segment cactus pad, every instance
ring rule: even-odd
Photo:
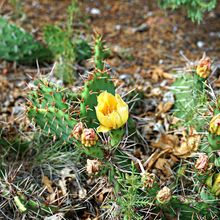
[[[49,107],[45,109],[39,109],[35,107],[30,107],[28,110],[28,114],[30,118],[34,119],[34,120],[41,128],[41,129],[49,134],[55,135],[56,137],[62,140],[66,143],[72,144],[75,140],[76,141],[71,135],[73,129],[77,122],[76,120],[72,118],[67,114],[60,110],[53,107]]]
[[[32,64],[36,62],[37,59],[39,62],[52,60],[51,59],[52,54],[49,49],[45,48],[41,43],[36,40],[35,40],[33,36],[14,24],[10,24],[7,20],[1,17],[0,18],[0,58],[9,61],[15,61],[21,63],[28,64]]]

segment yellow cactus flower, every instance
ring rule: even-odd
[[[197,75],[201,76],[200,77],[205,79],[206,78],[210,75],[211,71],[211,59],[208,57],[204,55],[203,55],[202,59],[199,62],[197,66],[196,71]]]
[[[210,124],[209,129],[212,134],[220,135],[220,114],[219,114],[215,116],[214,116],[210,122]]]
[[[128,109],[128,105],[123,101],[121,97],[117,94],[115,96],[111,94],[106,91],[104,91],[97,97],[98,104],[96,107],[96,114],[98,119],[100,123],[100,125],[97,129],[98,132],[105,132],[109,131],[113,129],[117,129],[121,127],[127,122],[129,114]]]
[[[214,183],[211,190],[216,196],[219,196],[220,194],[220,173],[216,174]]]

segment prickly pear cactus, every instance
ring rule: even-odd
[[[205,79],[203,79],[196,75],[194,71],[192,74],[185,74],[180,77],[172,84],[171,89],[173,92],[175,96],[175,102],[173,110],[174,111],[174,115],[179,118],[182,119],[186,126],[187,122],[189,126],[193,125],[196,129],[197,130],[201,130],[204,125],[204,121],[199,121],[197,117],[198,109],[201,109],[200,113],[201,112],[202,112],[204,108],[204,103],[208,102],[207,101],[207,96],[205,93]]]
[[[68,112],[71,110],[71,106],[73,102],[77,100],[78,96],[78,94],[76,94],[62,87],[55,85],[55,84],[44,79],[39,79],[41,80],[37,80],[34,82],[36,89],[30,92],[29,95],[29,99],[32,104],[33,105],[38,108],[41,108],[54,107],[58,109],[63,111]]]
[[[28,112],[28,114],[30,118],[35,120],[35,121],[41,128],[42,129],[50,135],[51,134],[56,136],[54,137],[63,140],[65,144],[66,143],[72,144],[73,143],[77,141],[71,136],[71,134],[73,129],[77,122],[77,121],[68,114],[63,112],[63,111],[58,109],[54,107],[50,107],[42,109],[35,107],[29,107]]]
[[[37,80],[35,83],[36,87],[29,95],[29,105],[27,109],[29,117],[35,121],[41,128],[45,133],[51,134],[60,139],[65,143],[73,143],[75,139],[70,135],[73,129],[77,122],[75,118],[73,118],[74,114],[72,114],[72,110],[71,105],[77,95],[68,91],[61,87],[59,87],[52,83],[50,83],[45,80]]]
[[[85,83],[84,88],[82,92],[81,99],[82,97],[80,108],[81,118],[84,119],[89,127],[96,127],[98,126],[96,114],[95,110],[95,106],[97,106],[97,97],[102,91],[106,91],[114,95],[115,93],[115,87],[113,82],[108,72],[104,68],[104,61],[105,53],[103,44],[99,35],[96,39],[95,44],[95,54],[94,56],[96,69],[94,71],[91,75],[89,75],[88,79]]]
[[[21,63],[28,64],[32,64],[36,62],[37,59],[39,62],[52,60],[51,59],[52,55],[49,49],[45,48],[41,43],[34,39],[34,37],[30,34],[24,31],[24,30],[13,24],[10,24],[7,20],[2,17],[0,17],[0,59],[4,59],[10,61],[15,61]]]
[[[70,144],[74,142],[74,138],[75,137],[71,136],[74,128],[77,122],[77,118],[80,116],[80,120],[84,121],[88,129],[98,126],[96,115],[95,107],[97,104],[97,97],[101,92],[106,90],[114,95],[115,89],[114,84],[109,74],[106,70],[95,69],[93,73],[85,83],[84,88],[81,94],[75,94],[70,91],[56,85],[45,80],[36,80],[34,89],[29,95],[29,103],[27,111],[30,118],[33,119],[40,128],[47,133],[52,135],[60,139],[65,143],[70,143]],[[102,43],[100,42],[101,38],[97,38],[99,39],[95,43],[102,46],[96,51],[100,56],[95,55],[95,57],[99,57],[98,63],[103,62],[103,58],[102,53],[104,53]],[[80,104],[80,115],[79,114],[79,110],[76,106],[75,103],[81,99],[82,100]]]

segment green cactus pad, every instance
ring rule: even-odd
[[[106,54],[104,50],[104,46],[102,41],[102,37],[99,35],[97,35],[95,41],[94,53],[94,57],[95,67],[100,70],[103,70],[104,68],[104,59],[106,58]]]
[[[210,145],[213,150],[220,150],[220,136],[219,135],[215,135],[210,133],[208,135],[208,141]]]
[[[45,132],[54,136],[55,135],[57,139],[60,139],[67,143],[71,144],[77,141],[71,136],[71,134],[73,129],[77,122],[76,120],[69,115],[58,109],[53,107],[49,107],[46,109],[41,109],[34,107],[30,107],[32,108],[28,108],[28,114],[29,118],[34,119],[34,120],[39,127]]]
[[[49,49],[45,48],[41,43],[34,39],[34,37],[19,27],[15,25],[10,23],[5,19],[1,17],[0,18],[0,59],[4,59],[8,61],[15,61],[19,63],[30,64],[34,64],[37,60],[40,62],[46,61],[50,61],[52,56],[52,54]]]
[[[62,87],[58,86],[53,83],[49,82],[46,80],[37,80],[33,83],[36,85],[36,89],[29,93],[29,100],[34,107],[41,108],[54,107],[60,110],[67,111],[68,113],[71,108],[71,104],[78,99],[78,94],[72,92]]]
[[[175,103],[173,108],[174,114],[177,117],[182,119],[185,124],[195,127],[198,131],[202,129],[204,125],[204,121],[200,120],[198,120],[198,108],[200,111],[200,113],[204,111],[204,103],[207,103],[207,97],[205,93],[205,87],[204,80],[196,75],[194,74],[185,74],[179,78],[172,84],[171,89],[173,92],[175,96]]]

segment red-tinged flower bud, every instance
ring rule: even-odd
[[[87,159],[87,163],[86,168],[88,174],[90,175],[98,173],[98,170],[99,172],[101,166],[101,162],[98,160],[93,160]]]
[[[207,169],[208,165],[208,156],[204,154],[201,154],[197,160],[195,166],[195,168],[199,171],[203,172]]]
[[[80,140],[84,127],[82,122],[80,122],[76,124],[73,129],[73,137],[74,137],[78,140]]]
[[[156,174],[146,172],[142,174],[142,176],[141,180],[143,184],[143,187],[146,188],[152,188],[155,181],[156,176],[154,175]]]
[[[201,76],[200,77],[205,79],[210,75],[211,71],[211,59],[209,57],[205,56],[203,56],[201,60],[199,62],[197,66],[196,71],[197,75]]]
[[[98,137],[94,130],[95,129],[90,128],[88,129],[84,129],[81,136],[81,140],[82,144],[86,146],[86,147],[90,147],[95,145],[98,139]]]
[[[164,187],[158,192],[156,197],[158,202],[162,204],[165,204],[169,202],[172,196],[171,191],[168,187],[164,186],[166,187]]]

